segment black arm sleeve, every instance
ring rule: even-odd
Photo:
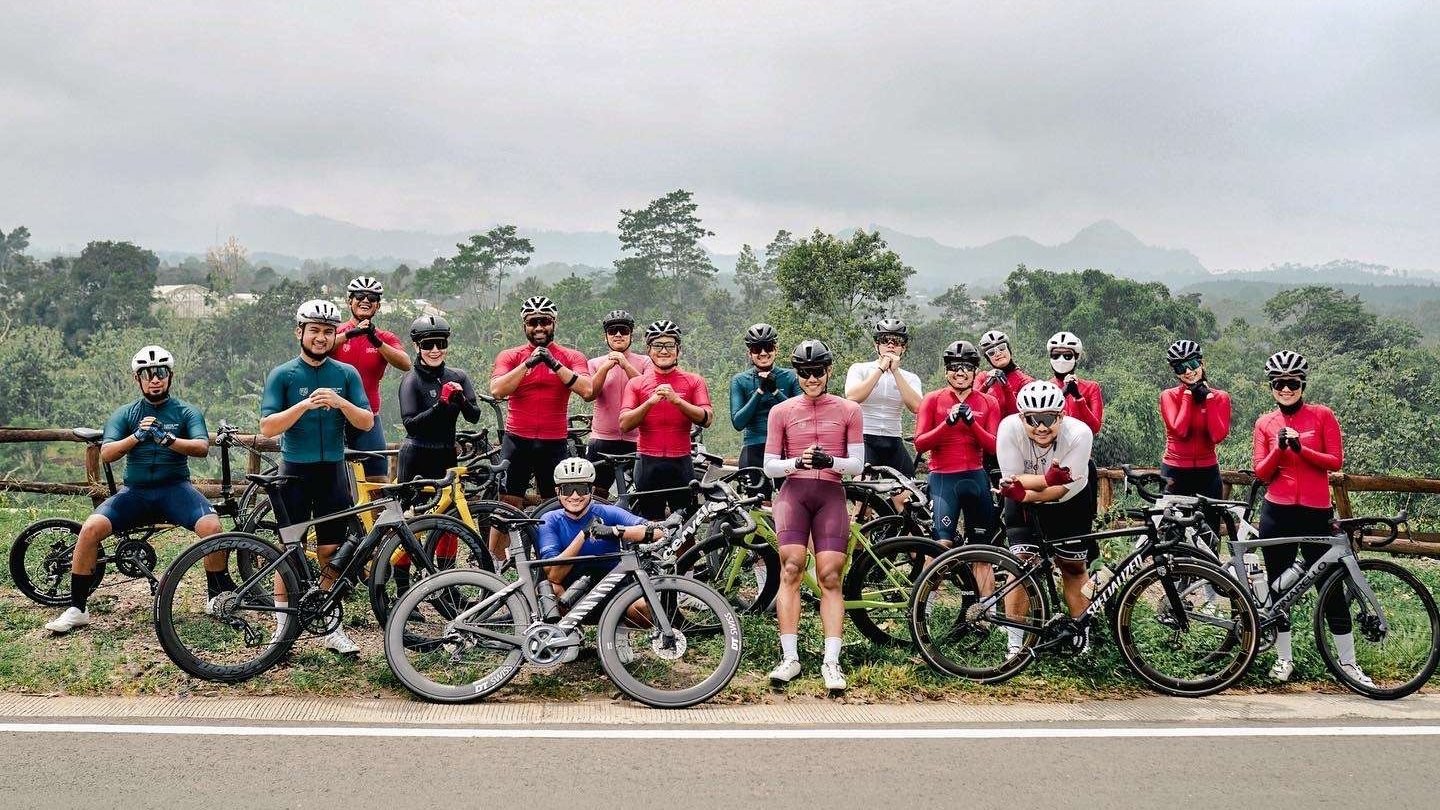
[[[401,383],[399,394],[402,418],[402,422],[409,435],[416,437],[425,435],[428,424],[442,407],[438,402],[427,407],[424,389],[418,376],[413,371],[406,374]]]
[[[460,404],[460,412],[468,422],[473,424],[479,421],[481,414],[470,378],[464,371],[454,370],[457,380],[463,386],[463,398]]]

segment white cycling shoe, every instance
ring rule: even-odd
[[[87,611],[83,611],[72,605],[56,618],[45,625],[46,629],[57,634],[63,634],[79,627],[90,625],[90,619]]]
[[[1372,679],[1361,670],[1358,664],[1348,664],[1341,664],[1342,671],[1353,681],[1364,687],[1373,688],[1376,686]]]
[[[785,686],[801,674],[801,666],[799,661],[795,659],[784,659],[767,675],[773,686]]]
[[[343,628],[338,628],[325,638],[324,644],[325,648],[344,656],[357,656],[360,650],[359,646],[344,633]]]
[[[1295,666],[1294,661],[1290,659],[1278,658],[1269,673],[1270,678],[1280,682],[1287,682],[1293,673]]]
[[[847,684],[843,671],[838,663],[826,662],[821,665],[821,674],[826,689],[831,692],[840,692],[846,690]]]

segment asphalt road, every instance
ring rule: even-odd
[[[911,807],[1205,807],[1208,801],[1231,807],[1435,807],[1434,726],[1428,736],[1155,736],[1144,726],[1126,732],[1148,736],[1016,739],[711,739],[718,729],[694,729],[694,739],[646,738],[646,729],[625,728],[623,737],[589,739],[306,736],[289,726],[294,736],[119,733],[0,732],[0,807],[105,807],[467,807],[872,808],[894,810]]]

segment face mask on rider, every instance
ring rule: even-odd
[[[1049,360],[1052,368],[1057,375],[1065,375],[1071,373],[1074,369],[1076,365],[1076,360],[1073,356],[1068,359],[1053,357]]]

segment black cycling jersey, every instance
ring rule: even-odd
[[[449,448],[454,446],[457,419],[462,414],[471,424],[479,421],[480,413],[470,379],[464,371],[443,366],[424,366],[417,357],[412,369],[402,380],[399,393],[402,420],[409,440],[422,447],[437,448]],[[463,387],[463,399],[457,407],[439,401],[439,391],[446,382],[456,382]]]

